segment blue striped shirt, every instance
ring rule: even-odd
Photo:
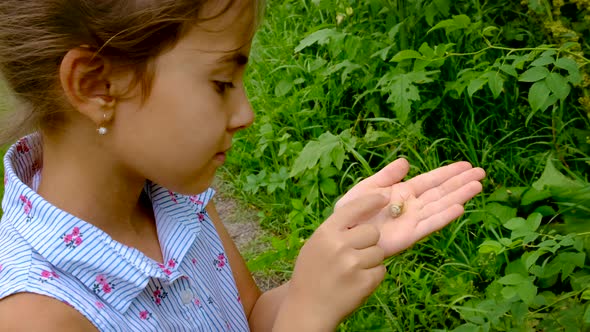
[[[27,292],[45,295],[67,303],[81,313],[101,331],[248,331],[248,325],[233,276],[217,232],[204,208],[215,192],[211,189],[199,195],[187,196],[174,193],[160,186],[147,182],[145,190],[152,202],[164,263],[157,262],[137,250],[116,241],[100,229],[50,204],[35,192],[40,179],[42,158],[42,141],[37,133],[22,139],[9,149],[4,159],[5,175],[5,195],[2,202],[4,214],[0,223],[0,299],[15,293]]]

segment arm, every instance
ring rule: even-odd
[[[0,301],[0,330],[5,331],[23,332],[34,331],[57,332],[66,332],[99,331],[83,315],[68,305],[60,301],[46,296],[30,293],[19,293],[8,297]]]
[[[408,248],[422,238],[445,226],[463,213],[463,204],[480,192],[482,188],[479,182],[486,174],[481,168],[473,168],[469,163],[461,162],[442,167],[404,182],[400,182],[408,172],[409,166],[406,160],[398,159],[379,172],[358,184],[337,202],[334,214],[330,219],[343,219],[324,223],[301,250],[291,282],[263,294],[256,287],[244,262],[213,208],[210,214],[219,232],[226,250],[233,252],[228,257],[234,269],[234,274],[242,299],[252,296],[243,302],[252,331],[328,331],[334,329],[347,312],[348,304],[360,305],[365,297],[369,295],[381,280],[384,269],[381,264],[383,256],[388,257]],[[402,202],[404,207],[402,215],[393,220],[386,206],[381,206],[378,199],[368,197],[375,195],[385,197],[391,202]],[[314,305],[325,289],[335,289],[334,293],[341,297],[324,295],[325,307],[331,308],[341,304],[340,314],[330,318],[331,311],[322,316],[323,307]],[[353,283],[342,279],[364,272],[364,277]],[[333,224],[346,223],[351,217],[355,220],[344,229],[336,230]],[[376,243],[371,243],[373,228],[363,226],[373,226],[377,231]],[[367,205],[373,204],[373,210],[362,212]],[[374,257],[380,257],[380,261],[376,262]],[[318,281],[325,278],[326,283]],[[363,243],[359,248],[359,241]],[[316,290],[311,292],[307,288]]]
[[[244,262],[213,208],[208,211],[219,233],[232,269],[252,331],[333,331],[341,319],[357,308],[379,284],[386,272],[382,262],[384,257],[383,250],[376,245],[380,234],[374,225],[361,225],[351,228],[352,223],[369,218],[387,203],[385,196],[372,194],[347,204],[319,227],[300,252],[291,281],[282,286],[261,294],[252,279]]]

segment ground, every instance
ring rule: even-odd
[[[263,239],[269,234],[261,228],[259,224],[258,211],[255,207],[248,205],[233,198],[231,194],[231,188],[221,180],[215,180],[214,187],[217,192],[213,200],[220,216],[229,233],[240,251],[246,259],[253,257],[269,249],[268,245]],[[272,273],[257,273],[253,276],[261,290],[269,290],[283,283],[281,276]]]

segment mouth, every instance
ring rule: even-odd
[[[216,154],[215,153],[214,159],[222,163],[224,163],[227,157],[227,153],[230,151],[231,147],[230,147]]]

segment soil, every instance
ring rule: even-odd
[[[260,227],[258,213],[259,211],[254,207],[246,204],[233,198],[231,194],[232,190],[228,185],[221,180],[217,179],[214,184],[216,194],[213,199],[216,208],[224,224],[233,240],[243,256],[252,257],[269,250],[268,242],[264,240],[270,234]],[[264,291],[277,287],[284,282],[283,278],[279,275],[256,273],[252,275],[260,289]]]

